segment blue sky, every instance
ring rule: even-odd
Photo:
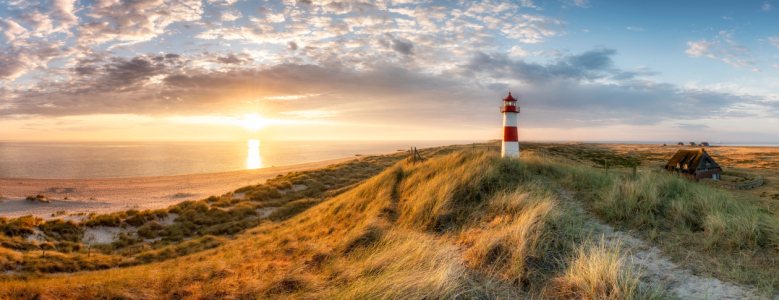
[[[486,140],[500,137],[501,117],[496,108],[509,89],[520,96],[520,138],[528,140],[605,140],[779,142],[779,83],[779,1],[594,1],[580,0],[530,1],[435,1],[413,0],[383,1],[321,0],[251,1],[229,0],[50,0],[44,1],[0,0],[0,88],[0,140],[105,139],[397,139]]]

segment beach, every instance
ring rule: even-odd
[[[133,209],[139,210],[164,208],[186,200],[199,200],[212,195],[221,195],[244,186],[259,184],[280,174],[319,168],[359,158],[354,156],[341,158],[290,165],[237,171],[166,176],[114,178],[35,179],[37,178],[0,178],[0,192],[3,201],[0,205],[0,217],[12,218],[27,215],[33,215],[49,220],[56,212],[66,211],[59,218],[66,217],[72,214],[96,212],[100,214]],[[45,195],[52,203],[24,200],[28,196],[34,196],[39,194]]]

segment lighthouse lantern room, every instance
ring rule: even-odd
[[[500,109],[501,113],[503,113],[503,122],[504,128],[503,130],[502,157],[519,157],[518,131],[517,130],[517,115],[520,110],[516,104],[517,100],[509,92],[508,96],[503,99],[503,105]]]

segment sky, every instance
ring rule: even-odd
[[[0,5],[0,140],[226,140],[249,139],[280,140],[486,140],[502,138],[501,99],[510,92],[519,98],[519,140],[538,141],[630,141],[779,143],[779,1],[608,1],[586,0],[456,1],[394,0],[379,1],[325,0],[244,1],[240,0],[1,0]]]

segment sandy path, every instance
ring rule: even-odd
[[[723,281],[716,278],[694,275],[692,271],[673,262],[658,248],[650,245],[642,240],[622,231],[616,231],[610,226],[589,215],[570,193],[562,189],[557,189],[558,193],[566,204],[574,206],[579,213],[588,216],[588,223],[600,233],[603,237],[602,241],[610,245],[615,243],[622,244],[626,261],[642,273],[641,280],[645,283],[655,286],[659,285],[675,296],[684,299],[706,300],[729,299],[765,299],[767,298],[758,296],[757,289],[751,286],[745,286]],[[778,295],[774,299],[779,300]]]
[[[27,215],[34,215],[45,218],[52,218],[51,214],[64,209],[68,214],[83,212],[105,213],[132,209],[152,209],[163,208],[187,200],[198,200],[213,195],[220,195],[251,184],[258,184],[279,174],[325,167],[331,164],[352,160],[359,157],[347,157],[336,159],[284,166],[226,172],[165,176],[121,178],[59,179],[0,178],[0,193],[3,197],[0,206],[0,216],[9,218]],[[52,203],[33,203],[23,200],[27,195],[45,194]]]

